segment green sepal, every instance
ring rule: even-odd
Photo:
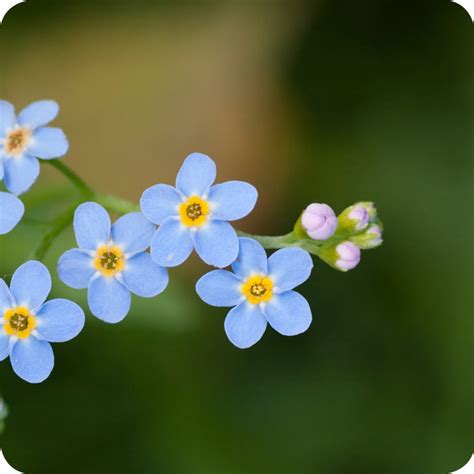
[[[382,228],[375,224],[371,224],[366,230],[356,235],[350,237],[349,240],[359,247],[359,248],[364,250],[376,248],[382,245],[383,241],[382,235]],[[380,234],[374,230],[377,226],[380,230]]]

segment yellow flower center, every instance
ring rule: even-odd
[[[7,334],[11,336],[16,336],[21,339],[25,339],[29,337],[31,332],[36,328],[36,317],[25,307],[17,307],[6,310],[4,314],[4,329]]]
[[[7,154],[12,155],[20,155],[24,151],[28,144],[29,140],[31,136],[31,131],[23,128],[19,128],[9,132],[6,139],[5,150]]]
[[[209,212],[209,207],[208,202],[204,200],[197,196],[191,196],[187,201],[182,203],[179,208],[179,213],[183,224],[189,227],[197,227],[201,226],[206,223],[208,218]]]
[[[94,261],[94,267],[99,271],[105,276],[109,277],[113,276],[123,270],[125,262],[124,256],[123,252],[120,247],[116,246],[111,246],[103,245],[98,248],[96,254]]]
[[[269,301],[274,293],[272,292],[273,286],[273,281],[269,277],[262,275],[256,275],[249,278],[245,282],[242,287],[242,292],[246,297],[249,302],[253,304],[257,304]]]

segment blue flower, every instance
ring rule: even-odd
[[[0,192],[0,235],[6,234],[12,230],[18,223],[21,219],[24,213],[24,206],[20,199],[13,195],[9,193],[5,192]]]
[[[57,158],[66,154],[68,147],[68,142],[62,130],[57,128],[44,127],[57,116],[59,109],[57,102],[47,100],[34,102],[22,110],[16,118],[14,106],[6,101],[0,99],[0,180],[4,179],[7,189],[11,192],[18,195],[29,189],[36,179],[39,173],[39,163],[37,158],[44,159]]]
[[[298,293],[292,290],[309,278],[313,265],[312,260],[308,252],[299,248],[287,248],[276,251],[268,259],[262,246],[253,239],[240,238],[240,249],[238,258],[232,265],[233,272],[222,270],[214,270],[204,275],[196,284],[196,291],[203,301],[213,306],[224,307],[232,307],[225,320],[225,331],[230,341],[239,348],[247,348],[258,342],[265,332],[268,323],[280,334],[290,336],[299,334],[307,330],[312,320],[311,310],[305,298]]]
[[[217,175],[214,161],[204,154],[194,153],[187,157],[177,175],[176,188],[165,184],[158,184],[146,190],[141,197],[140,204],[143,214],[152,222],[160,226],[156,232],[151,243],[151,254],[154,261],[160,265],[167,267],[177,266],[186,260],[194,248],[203,261],[210,265],[222,268],[231,264],[237,258],[239,246],[237,234],[228,221],[233,221],[244,217],[251,212],[255,205],[258,195],[256,189],[250,184],[239,181],[231,181],[212,186]]]
[[[96,203],[90,202],[79,205],[75,212],[74,223],[75,236],[79,248],[69,250],[60,257],[58,264],[59,277],[67,285],[76,289],[88,289],[88,301],[90,310],[97,318],[110,323],[117,323],[127,315],[131,304],[131,292],[142,297],[152,297],[162,292],[168,284],[168,273],[166,269],[153,262],[149,253],[145,252],[149,245],[156,228],[140,213],[130,213],[121,217],[112,225],[108,214],[104,208]]]
[[[66,299],[55,299],[45,302],[51,288],[51,278],[47,268],[41,263],[37,261],[29,261],[19,267],[13,275],[9,289],[4,280],[0,278],[0,360],[5,360],[9,355],[13,369],[18,376],[31,383],[38,383],[44,381],[50,374],[54,365],[54,356],[50,342],[64,342],[70,340],[79,334],[83,327],[85,318],[84,313],[78,305]]]

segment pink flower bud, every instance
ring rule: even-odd
[[[314,203],[314,204],[309,205],[303,213],[301,221],[302,226],[306,231],[309,237],[315,240],[325,240],[330,238],[334,233],[337,227],[338,223],[337,217],[331,207],[325,204]]]
[[[359,248],[353,243],[348,241],[344,241],[336,247],[336,251],[339,257],[339,258],[336,262],[336,266],[343,271],[347,271],[352,269],[356,267],[360,261],[361,252]]]
[[[359,205],[355,205],[349,213],[348,218],[355,222],[355,230],[358,231],[363,230],[368,225],[369,221],[369,213],[365,207]]]

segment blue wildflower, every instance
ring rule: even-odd
[[[21,219],[24,213],[24,206],[21,200],[17,197],[9,193],[5,192],[0,192],[0,235],[6,234],[12,230],[18,223]]]
[[[239,247],[237,234],[229,222],[243,218],[251,212],[255,205],[258,193],[252,185],[239,181],[231,181],[212,186],[216,177],[216,166],[213,160],[204,154],[194,153],[187,157],[178,173],[175,187],[164,184],[158,184],[146,190],[141,197],[140,204],[143,213],[152,222],[160,226],[156,232],[151,244],[151,256],[161,266],[172,267],[183,263],[189,256],[194,248],[203,261],[210,265],[222,268],[231,264],[237,256]]]
[[[36,179],[39,173],[39,163],[37,158],[44,159],[57,158],[66,154],[68,147],[68,142],[62,130],[58,128],[44,127],[58,115],[59,107],[55,101],[47,100],[34,102],[22,110],[16,118],[14,106],[6,101],[0,99],[0,180],[4,179],[7,189],[11,192],[18,195],[29,189]]]
[[[213,306],[224,307],[232,307],[225,320],[225,331],[230,341],[239,348],[247,348],[258,342],[265,332],[268,323],[280,334],[290,336],[299,334],[307,330],[312,320],[311,310],[305,298],[292,289],[307,280],[310,275],[313,264],[309,253],[299,248],[287,248],[276,251],[268,259],[262,246],[253,239],[240,238],[240,249],[238,258],[232,265],[233,272],[222,270],[214,270],[204,275],[196,284],[197,293],[203,301]]]
[[[97,318],[110,323],[117,323],[127,315],[131,304],[131,292],[142,297],[152,297],[162,292],[168,284],[168,271],[153,262],[149,253],[145,252],[149,245],[156,228],[140,213],[130,213],[121,217],[112,225],[108,214],[104,208],[97,203],[89,202],[80,205],[75,211],[74,228],[78,248],[67,251],[60,258],[58,264],[59,277],[67,285],[76,289],[88,289],[88,301],[90,310]]]
[[[84,313],[78,305],[66,299],[55,299],[45,302],[51,288],[51,278],[47,268],[41,263],[37,261],[29,261],[22,265],[14,272],[9,289],[4,280],[0,278],[0,360],[5,360],[9,355],[13,369],[18,376],[31,383],[38,383],[44,381],[50,374],[54,365],[54,356],[50,342],[64,342],[76,337],[83,328],[85,318]]]

